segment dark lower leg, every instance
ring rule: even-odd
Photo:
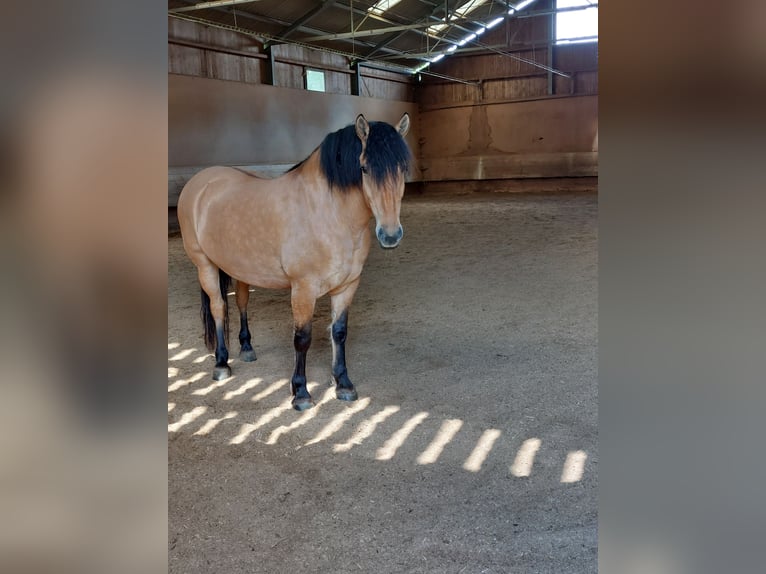
[[[347,371],[345,353],[345,346],[347,335],[347,323],[348,313],[345,309],[336,319],[332,325],[333,359],[332,372],[334,381],[336,385],[336,397],[343,400],[354,400],[358,397],[353,385],[348,376]]]
[[[305,371],[306,359],[306,355],[311,343],[311,322],[301,327],[296,327],[294,333],[295,365],[294,372],[291,381],[291,389],[293,396],[292,405],[298,410],[303,410],[312,406],[311,397],[307,389],[307,383]]]
[[[256,356],[251,343],[251,335],[248,326],[247,311],[240,311],[240,329],[239,333],[240,351],[240,359],[248,362],[256,360]]]
[[[231,369],[228,364],[228,351],[225,342],[224,328],[223,325],[217,322],[216,327],[216,340],[215,359],[216,361],[213,376],[216,381],[231,376]]]
[[[251,335],[249,331],[248,325],[247,312],[240,312],[240,323],[239,340],[240,344],[243,349],[246,347],[251,348]]]
[[[240,329],[239,333],[240,351],[239,358],[246,362],[256,361],[256,356],[251,344],[251,335],[248,326],[247,311],[247,307],[249,299],[249,285],[237,280],[236,293],[236,300],[240,315]]]
[[[199,278],[201,286],[208,296],[209,308],[205,312],[203,298],[203,310],[206,317],[211,317],[215,330],[215,365],[212,376],[214,380],[221,380],[231,376],[231,369],[228,364],[227,335],[228,335],[226,293],[222,278],[217,268],[211,265],[199,268]],[[210,321],[206,319],[206,326]]]
[[[345,345],[347,334],[347,311],[343,311],[332,325],[331,331],[334,351],[333,355],[332,374],[337,385],[343,387],[352,388],[353,386],[348,378],[346,365],[345,352]]]

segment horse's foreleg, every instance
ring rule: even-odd
[[[316,297],[312,290],[293,285],[292,289],[291,300],[294,322],[295,369],[291,380],[292,402],[293,408],[300,411],[313,407],[313,402],[307,388],[307,382],[305,370],[306,360],[306,355],[311,343],[311,336],[312,322]]]
[[[251,336],[248,325],[247,311],[247,307],[249,299],[249,284],[237,280],[236,291],[236,301],[240,316],[240,329],[239,333],[240,351],[239,356],[240,360],[247,362],[251,362],[256,360],[256,355],[251,344]]]
[[[231,376],[231,369],[228,364],[228,351],[226,345],[226,321],[227,307],[225,298],[227,294],[223,291],[223,283],[217,267],[200,267],[198,274],[200,284],[209,301],[209,308],[206,308],[203,297],[203,312],[207,339],[209,335],[209,328],[208,313],[213,319],[215,331],[215,365],[213,373],[213,380],[221,380]]]
[[[336,386],[336,397],[341,400],[352,401],[358,399],[358,394],[348,376],[345,355],[345,346],[347,334],[348,310],[359,283],[358,279],[341,291],[331,295],[332,321],[331,334],[333,353],[332,376]]]

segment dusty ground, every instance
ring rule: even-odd
[[[306,374],[318,406],[302,414],[289,409],[289,383],[293,359],[289,293],[254,290],[249,309],[257,362],[232,361],[233,377],[215,384],[211,379],[213,360],[202,344],[197,277],[178,236],[169,239],[168,347],[169,367],[169,571],[175,573],[404,573],[536,573],[595,572],[597,568],[597,311],[596,194],[407,194],[401,213],[405,234],[401,247],[389,252],[373,246],[349,319],[348,367],[361,399],[353,404],[336,401],[330,381],[329,300],[319,301]],[[232,301],[232,325],[236,324],[236,308]]]

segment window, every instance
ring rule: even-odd
[[[306,72],[306,90],[314,91],[325,92],[325,79],[324,72],[322,71],[307,69]]]
[[[557,12],[556,17],[556,42],[559,44],[563,43],[590,42],[598,40],[598,0],[557,0],[556,5]]]

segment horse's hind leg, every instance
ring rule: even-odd
[[[307,388],[307,381],[305,371],[306,355],[311,343],[311,332],[316,296],[310,288],[292,285],[291,301],[294,320],[294,332],[295,366],[291,381],[292,403],[294,409],[301,411],[313,407],[313,402]]]
[[[215,365],[213,373],[213,380],[221,380],[231,376],[231,369],[228,364],[228,352],[226,344],[228,322],[225,286],[229,279],[228,276],[219,274],[219,269],[211,263],[207,265],[198,265],[198,275],[200,284],[207,297],[207,301],[203,298],[203,319],[205,326],[205,338],[209,348],[213,342],[211,330],[215,330]]]
[[[332,376],[336,386],[336,397],[341,400],[352,401],[358,399],[358,394],[348,376],[345,355],[345,346],[347,335],[348,310],[359,283],[358,279],[341,291],[331,294],[332,321],[331,333],[333,353]]]
[[[240,315],[240,330],[239,334],[240,350],[239,356],[240,360],[247,362],[251,362],[256,360],[256,355],[251,344],[251,335],[248,327],[247,308],[249,297],[249,285],[241,281],[237,281],[236,290],[236,301]]]

